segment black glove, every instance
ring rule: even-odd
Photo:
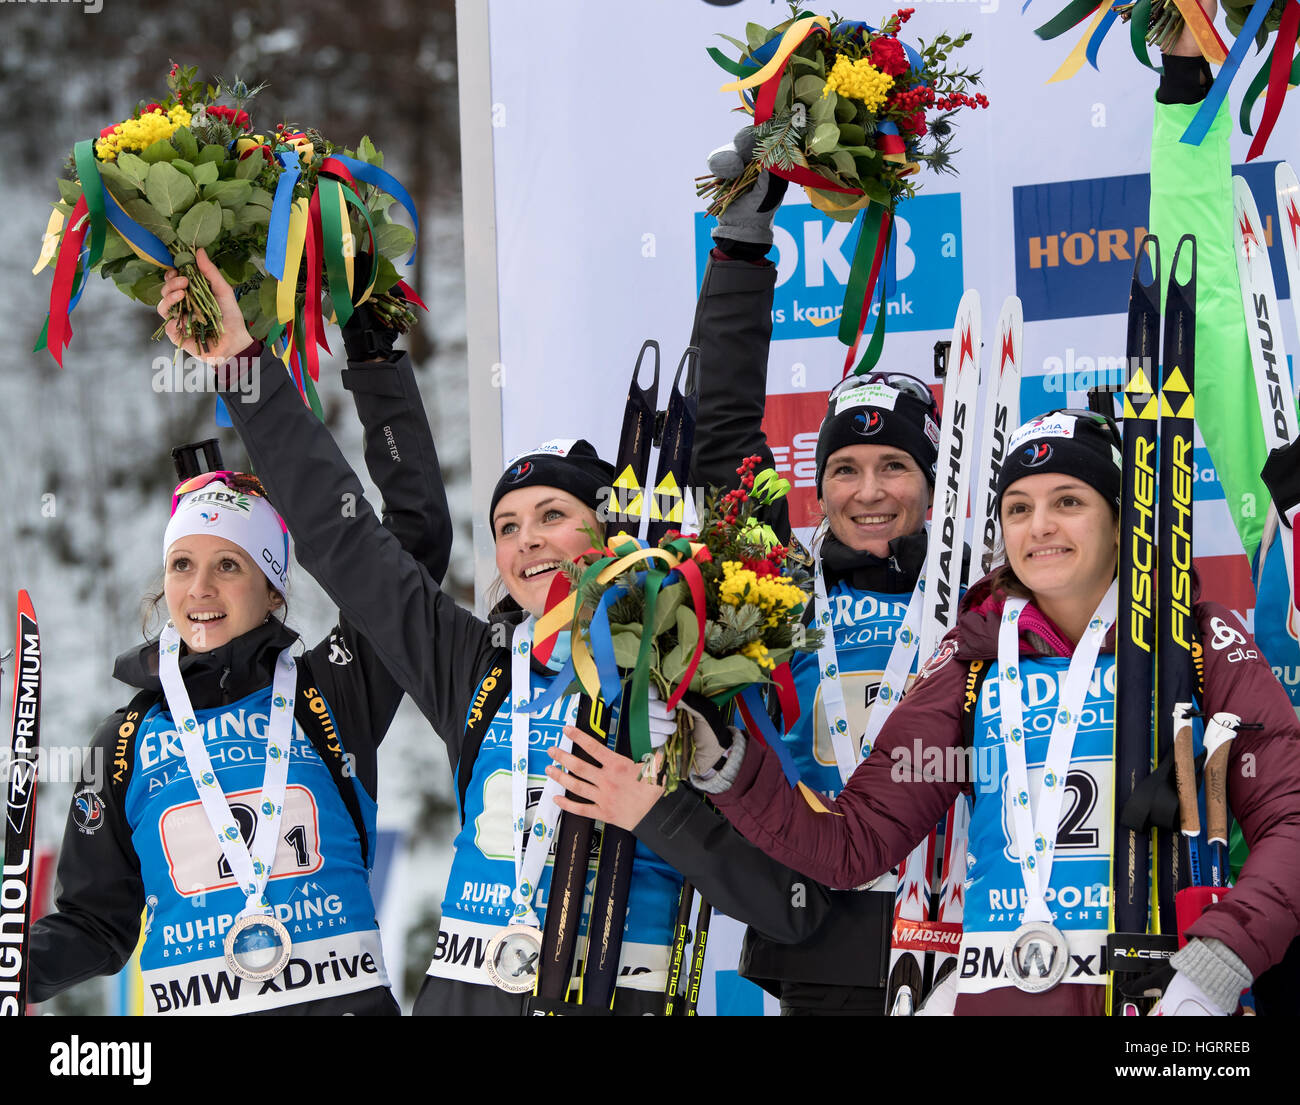
[[[390,328],[374,313],[368,301],[354,309],[347,323],[341,328],[344,345],[349,362],[388,361],[392,359],[394,344],[401,335],[398,331]],[[369,254],[359,253],[354,260],[354,288],[364,288],[369,280],[372,262]],[[396,298],[404,298],[400,290],[395,287],[386,293]]]
[[[1268,488],[1284,525],[1288,524],[1287,514],[1300,503],[1300,438],[1274,450],[1270,453],[1261,472],[1261,478]]]

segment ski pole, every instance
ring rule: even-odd
[[[701,897],[696,923],[685,1010],[686,1016],[691,1017],[696,1016],[701,982],[703,973],[709,928],[711,917],[711,905]]]
[[[1180,828],[1186,844],[1192,886],[1202,886],[1198,841],[1200,827],[1191,718],[1193,704],[1185,702],[1175,703],[1173,711],[1174,741],[1174,768],[1179,804]]]
[[[1204,744],[1206,754],[1205,781],[1207,820],[1207,832],[1211,861],[1211,878],[1213,886],[1226,886],[1229,866],[1226,785],[1227,766],[1233,740],[1242,721],[1238,715],[1220,711],[1212,717],[1206,728]]]
[[[674,941],[671,954],[669,974],[666,988],[663,1015],[668,1016],[674,1015],[685,945],[689,938],[689,927],[695,889],[689,881],[683,881],[677,916],[674,927]]]

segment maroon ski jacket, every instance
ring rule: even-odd
[[[989,601],[988,579],[974,585],[963,601],[959,619],[882,730],[871,755],[860,764],[837,800],[822,799],[823,814],[788,784],[775,755],[758,740],[750,738],[734,785],[713,800],[744,835],[778,860],[834,888],[856,887],[898,865],[940,820],[960,792],[972,793],[969,783],[900,778],[894,749],[906,749],[902,763],[948,762],[943,751],[964,744],[961,716],[968,664],[975,659],[996,660],[1002,600]],[[1300,720],[1249,634],[1230,611],[1217,604],[1198,601],[1193,605],[1204,650],[1204,712],[1229,711],[1263,728],[1241,730],[1233,741],[1228,778],[1230,806],[1250,846],[1250,856],[1233,891],[1192,925],[1187,935],[1220,940],[1242,959],[1255,977],[1280,959],[1300,930]],[[1064,985],[1042,994],[1026,994],[1012,987],[957,998],[957,1014],[1101,1014],[1104,1010],[1104,986]],[[1021,656],[1056,654],[1044,639],[1022,631]],[[1113,653],[1113,630],[1102,651]],[[925,759],[918,762],[914,750],[919,740]],[[997,795],[971,796],[996,801]]]

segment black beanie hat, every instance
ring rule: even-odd
[[[1039,473],[1060,473],[1078,478],[1096,490],[1109,504],[1118,509],[1120,501],[1122,465],[1121,440],[1115,422],[1104,415],[1084,410],[1057,410],[1026,422],[1011,434],[997,489],[999,514],[1003,495],[1017,480]]]
[[[864,383],[852,378],[841,383],[830,394],[827,412],[819,431],[815,455],[817,497],[822,498],[822,483],[829,457],[838,450],[852,445],[879,445],[899,448],[916,460],[930,486],[934,485],[938,455],[939,417],[936,404],[886,382],[887,377],[873,378]],[[922,382],[914,380],[917,390],[929,390]]]
[[[550,486],[567,492],[594,510],[598,510],[610,493],[615,473],[613,465],[601,459],[592,445],[584,439],[553,439],[511,460],[497,483],[492,496],[489,514],[489,526],[494,530],[495,510],[502,497],[512,491],[529,486]]]

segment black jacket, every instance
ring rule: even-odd
[[[117,737],[128,710],[124,707],[108,717],[97,729],[89,755],[102,758],[105,785],[98,790],[106,819],[105,828],[92,834],[78,833],[71,809],[58,863],[57,911],[32,926],[30,1000],[42,1001],[87,978],[119,971],[135,950],[145,903],[140,868],[122,806],[134,749],[118,754]],[[344,384],[352,392],[365,434],[365,457],[370,472],[385,500],[385,526],[440,579],[447,567],[451,528],[450,515],[441,481],[430,476],[438,470],[432,437],[419,397],[409,359],[403,353],[390,362],[354,366],[343,373]],[[314,682],[330,708],[359,782],[373,799],[376,795],[376,752],[404,693],[354,626],[343,616],[327,637],[304,654]],[[210,709],[238,700],[271,683],[276,658],[297,636],[273,619],[209,653],[183,655],[180,666],[194,710]],[[114,676],[130,687],[161,694],[156,640],[123,652],[115,664]],[[382,996],[355,994],[305,1004],[322,1013],[396,1011],[387,992]],[[264,367],[273,379],[289,380],[282,366],[274,362]]]

